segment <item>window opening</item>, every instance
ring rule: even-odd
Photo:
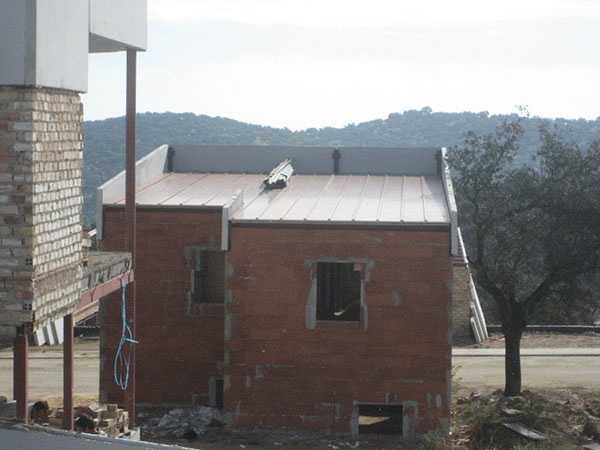
[[[223,379],[215,379],[215,408],[221,409],[222,411],[224,403],[223,397],[224,395],[224,384]]]
[[[194,301],[197,303],[223,303],[224,299],[224,277],[225,255],[224,251],[197,250],[195,254],[194,287]]]
[[[352,263],[337,263],[319,262],[317,265],[317,320],[332,321],[360,321],[361,280],[361,265]]]
[[[210,407],[217,408],[222,410],[224,401],[223,402],[224,391],[223,387],[224,387],[223,379],[221,378],[210,377],[209,382],[209,393],[208,398]]]
[[[378,404],[360,404],[359,407],[359,416],[358,420],[359,426],[359,434],[375,434],[398,435],[402,435],[403,416],[402,411],[402,405]]]

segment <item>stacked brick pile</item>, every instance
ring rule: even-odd
[[[129,423],[128,412],[120,408],[115,404],[102,405],[96,404],[92,404],[88,406],[79,406],[74,409],[78,413],[77,417],[82,414],[88,415],[94,422],[96,428],[101,430],[111,437],[118,437],[129,431]],[[63,424],[64,410],[59,408],[53,415],[49,417],[49,425],[61,428]]]
[[[70,312],[79,295],[81,272],[81,238],[83,119],[82,105],[78,93],[54,89],[2,86],[0,90],[0,325],[17,326],[34,321],[34,328],[42,327]]]

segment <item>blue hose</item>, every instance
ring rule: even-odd
[[[132,349],[134,344],[139,342],[133,339],[133,334],[130,328],[127,324],[125,295],[126,291],[126,282],[121,278],[122,290],[122,335],[115,358],[114,367],[114,378],[117,385],[123,390],[127,388],[129,377],[130,364]],[[124,355],[123,348],[125,343],[129,343],[127,356]]]

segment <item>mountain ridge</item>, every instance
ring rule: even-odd
[[[491,115],[486,112],[466,112],[456,113],[432,112],[430,108],[426,107],[420,110],[409,110],[402,113],[390,113],[386,119],[377,119],[357,124],[351,123],[342,128],[326,127],[292,131],[288,129],[249,124],[231,119],[190,113],[138,113],[136,117],[137,127],[136,145],[138,160],[162,144],[223,145],[257,145],[385,147],[450,147],[460,145],[466,131],[473,131],[478,134],[490,133],[502,120],[518,118],[518,114],[504,115]],[[95,221],[95,192],[97,187],[125,168],[125,116],[84,122],[84,226],[91,226]],[[545,119],[537,117],[523,117],[524,134],[521,143],[523,150],[514,164],[528,164],[539,143],[537,129],[544,121],[548,121],[564,131],[568,138],[582,148],[587,148],[592,141],[600,138],[600,116],[596,120],[576,119]]]

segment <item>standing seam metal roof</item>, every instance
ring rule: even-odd
[[[288,187],[281,189],[264,189],[263,181],[266,174],[196,173],[164,173],[137,187],[137,202],[139,206],[217,208],[227,205],[239,189],[243,190],[243,205],[230,216],[231,222],[357,223],[370,223],[391,224],[395,223],[444,224],[450,223],[450,217],[441,179],[437,176],[379,175],[312,175],[296,174],[291,177]],[[124,196],[103,201],[105,205],[124,205]]]

